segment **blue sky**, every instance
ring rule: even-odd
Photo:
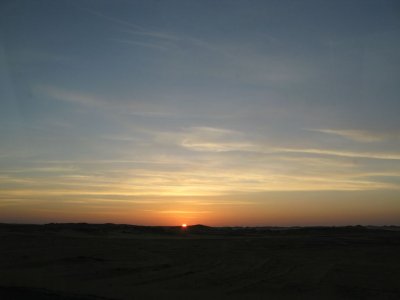
[[[397,1],[50,1],[2,1],[0,12],[0,94],[2,108],[0,112],[0,193],[1,219],[8,221],[82,221],[88,220],[152,224],[196,221],[213,224],[240,224],[395,223],[400,219],[400,120],[399,116],[400,7]],[[291,216],[292,208],[300,212]]]

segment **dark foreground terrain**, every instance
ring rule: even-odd
[[[396,227],[365,228],[360,226],[333,228],[215,228],[198,225],[183,229],[176,227],[147,227],[106,224],[100,225],[76,224],[20,225],[0,224],[0,300],[37,299],[75,300],[116,299],[400,299],[400,230]]]

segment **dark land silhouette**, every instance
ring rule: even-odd
[[[185,229],[180,227],[120,225],[114,224],[79,224],[18,225],[12,224],[0,224],[0,299],[6,300],[33,299],[79,300],[102,299],[302,299],[400,299],[400,228],[395,226],[299,227],[210,227],[202,225],[189,226]]]

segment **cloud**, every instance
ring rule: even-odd
[[[90,14],[107,21],[121,26],[123,29],[120,31],[138,36],[142,36],[144,37],[151,38],[152,42],[146,41],[140,41],[129,39],[112,39],[114,41],[133,45],[154,48],[161,50],[166,50],[169,48],[164,44],[159,42],[165,42],[163,41],[175,42],[181,40],[181,38],[173,34],[160,31],[153,30],[125,20],[107,15],[95,10],[87,9],[79,8],[84,10]]]
[[[275,148],[275,151],[279,152],[300,153],[310,154],[325,155],[356,158],[380,159],[385,160],[400,160],[400,153],[394,153],[372,152],[364,152],[342,151],[338,150],[320,149],[307,149],[285,148]]]
[[[287,148],[273,147],[273,145],[267,145],[251,140],[250,136],[238,131],[207,127],[191,127],[184,133],[177,136],[181,138],[179,144],[183,147],[194,151],[215,152],[233,152],[231,151],[247,152],[263,154],[283,153],[298,153],[322,155],[356,158],[378,159],[385,160],[400,160],[400,153],[394,152],[390,153],[386,152],[362,152],[341,150],[329,149],[307,148]]]
[[[145,196],[160,197],[182,197],[236,195],[240,193],[253,193],[275,191],[331,191],[336,190],[343,191],[393,189],[400,190],[399,186],[392,183],[382,182],[349,176],[299,176],[272,174],[261,174],[257,176],[249,174],[241,174],[237,172],[219,174],[215,175],[216,170],[211,170],[205,174],[200,175],[195,172],[153,172],[152,176],[145,177],[139,171],[133,179],[124,181],[118,180],[109,181],[105,178],[82,178],[73,180],[65,178],[57,178],[57,181],[34,179],[35,183],[28,183],[21,181],[13,183],[20,185],[1,189],[0,199],[18,198],[31,199],[48,199],[54,197],[76,199],[96,199],[100,197],[104,199],[120,199],[129,203],[136,200],[131,197]]]
[[[160,132],[161,131],[147,132],[155,137],[153,138],[161,143],[174,145],[182,147],[186,149],[198,152],[220,152],[243,151],[251,151],[255,146],[254,144],[246,140],[244,134],[238,131],[223,128],[205,127],[191,127],[173,132],[170,131]]]
[[[71,90],[49,85],[37,85],[33,87],[33,92],[39,95],[48,97],[62,101],[93,108],[112,110],[115,112],[125,114],[145,116],[171,116],[175,114],[168,106],[168,108],[158,103],[153,103],[149,101],[142,101],[134,99],[115,99],[111,100],[106,98],[99,97],[88,93],[83,93],[79,91]]]
[[[91,14],[103,19],[107,20],[111,22],[122,26],[126,32],[129,32],[135,34],[148,36],[160,39],[175,41],[180,39],[179,37],[173,34],[160,31],[153,30],[124,20],[119,18],[111,17],[100,12],[95,10],[83,9],[86,11]]]
[[[161,211],[155,210],[147,210],[145,211],[157,212],[155,213],[166,214],[201,214],[205,214],[212,213],[212,211],[196,211],[178,210],[159,210]]]
[[[313,131],[328,134],[335,135],[359,142],[379,142],[390,138],[399,139],[400,137],[400,133],[385,132],[385,133],[381,132],[377,132],[361,130],[355,130],[349,129],[345,130],[331,129],[309,129],[309,131]]]
[[[315,72],[314,67],[295,58],[286,57],[282,55],[266,55],[264,50],[260,51],[247,43],[242,44],[207,40],[191,35],[178,34],[174,32],[169,32],[140,25],[118,18],[110,16],[98,11],[89,9],[83,9],[92,15],[120,26],[123,33],[128,33],[129,35],[122,39],[112,39],[116,42],[162,50],[166,50],[173,49],[175,53],[185,53],[185,55],[179,55],[179,59],[175,61],[169,58],[167,64],[174,61],[174,69],[179,70],[180,74],[184,69],[188,74],[195,69],[196,74],[204,72],[208,77],[217,77],[225,80],[227,79],[246,84],[252,84],[263,85],[271,82],[276,83],[299,82],[303,82],[311,77]],[[194,57],[193,61],[199,61],[200,56],[210,62],[205,65],[198,65],[194,68],[192,62],[186,61],[182,61],[183,57]]]
[[[245,151],[249,149],[251,149],[252,145],[251,144],[241,143],[234,143],[230,142],[224,143],[218,142],[220,143],[216,143],[201,141],[194,141],[189,139],[185,139],[187,140],[182,141],[182,146],[191,150],[197,151],[216,152],[239,151]]]
[[[140,27],[143,29],[138,30],[126,29],[122,31],[127,32],[136,35],[140,35],[160,40],[164,40],[172,42],[176,42],[182,40],[182,37],[180,37],[174,34],[160,31],[156,31],[147,29]]]
[[[155,43],[139,41],[124,39],[111,39],[109,40],[114,41],[120,43],[136,46],[140,46],[143,47],[156,49],[161,50],[168,50],[168,48],[164,45],[159,43]]]
[[[140,165],[133,167],[119,161],[106,161],[106,165],[94,161],[89,164],[79,163],[80,168],[72,174],[70,169],[60,169],[59,174],[55,175],[44,166],[43,172],[34,177],[28,168],[25,174],[20,170],[16,172],[7,172],[8,176],[1,176],[2,190],[0,194],[1,199],[17,198],[32,199],[40,198],[65,197],[72,199],[110,199],[119,199],[128,203],[141,196],[164,197],[182,197],[236,195],[240,193],[254,193],[274,191],[334,191],[377,190],[387,189],[400,190],[400,185],[386,180],[386,177],[399,177],[400,173],[394,169],[379,170],[375,171],[371,169],[364,170],[354,167],[343,168],[343,165],[335,166],[333,162],[320,166],[316,162],[307,160],[303,163],[301,157],[289,164],[280,157],[271,156],[269,160],[249,159],[245,156],[238,159],[223,152],[217,156],[208,158],[211,163],[206,160],[193,160],[188,157],[186,164],[180,160],[170,159],[161,165],[144,162]],[[210,152],[200,152],[201,155],[217,155]],[[58,167],[57,162],[51,162],[54,168]],[[178,162],[180,167],[176,168]]]
[[[33,87],[33,91],[41,95],[45,95],[52,98],[63,101],[75,103],[86,106],[93,106],[100,107],[109,106],[109,102],[103,99],[86,94],[64,89],[53,86],[45,85],[37,85]]]
[[[248,142],[244,141],[243,134],[239,132],[225,129],[218,128],[204,127],[193,127],[186,131],[181,140],[180,145],[188,149],[196,151],[216,152],[237,151],[242,151],[251,150],[254,146],[253,144]]]

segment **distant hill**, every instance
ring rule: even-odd
[[[114,224],[110,223],[102,224],[76,223],[51,223],[43,225],[23,224],[5,224],[0,223],[0,231],[19,232],[19,233],[30,232],[55,232],[74,233],[97,235],[104,235],[117,234],[121,235],[132,234],[141,235],[145,234],[160,235],[175,235],[179,236],[202,235],[227,236],[243,236],[282,235],[306,235],[310,234],[325,235],[350,234],[355,234],[365,232],[379,232],[400,231],[400,226],[361,226],[325,227],[321,226],[307,227],[213,227],[201,224],[190,225],[185,228],[178,226],[146,226],[123,224]]]

